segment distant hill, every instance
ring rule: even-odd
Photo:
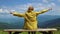
[[[20,24],[12,24],[0,22],[0,29],[6,29],[11,28],[9,29],[19,28],[23,28],[23,23],[22,25]]]
[[[39,28],[40,26],[44,28],[44,27],[47,28],[47,27],[50,28],[56,28],[60,27],[60,18],[56,18],[58,19],[48,20],[50,21],[41,22],[44,24],[40,24],[39,22]]]
[[[4,16],[6,17],[0,17],[0,28],[4,28],[2,29],[9,28],[23,28],[24,22],[24,18],[16,17],[9,16],[11,17]],[[45,28],[50,27],[60,27],[60,16],[55,15],[57,16],[47,15],[42,15],[37,17],[39,27]]]

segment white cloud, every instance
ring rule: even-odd
[[[39,11],[46,8],[53,8],[53,11],[42,14],[45,15],[60,15],[60,7],[58,6],[53,2],[49,3],[51,4],[47,3],[49,4],[37,3],[30,3],[18,5],[14,7],[11,7],[8,11],[8,8],[4,10],[4,11],[8,13],[10,11],[14,11],[18,10],[19,12],[23,13],[29,8],[27,7],[31,5],[36,9],[34,10]]]
[[[42,2],[47,3],[50,1],[48,0],[42,0]]]
[[[57,1],[60,2],[60,0]]]
[[[5,14],[6,13],[9,13],[8,9],[4,9]]]
[[[1,12],[4,10],[1,8],[0,11]]]
[[[0,9],[0,13],[9,13],[9,10],[7,9],[2,9],[4,8]]]
[[[14,11],[16,10],[12,10],[10,11]]]
[[[52,6],[56,6],[56,4],[52,2],[51,4]]]
[[[17,8],[15,9],[18,9],[23,12],[27,10],[30,5],[31,7],[31,5],[36,9],[34,10],[39,10],[51,7],[55,5],[54,3],[48,4],[46,5],[42,3],[26,3],[28,4],[23,4],[18,6],[14,6]]]

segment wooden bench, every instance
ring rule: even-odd
[[[12,32],[21,32],[19,33],[23,32],[37,32],[35,31],[40,32],[43,34],[53,34],[54,31],[57,31],[57,29],[53,28],[44,28],[46,29],[41,28],[36,30],[31,30],[19,29],[4,29],[4,32],[9,32],[7,33],[12,34]],[[28,33],[28,34],[29,34],[30,33]]]

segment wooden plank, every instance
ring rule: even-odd
[[[22,31],[20,32],[25,31],[57,31],[57,29],[53,28],[49,28],[43,29],[42,28],[35,30],[31,30],[19,29],[4,29],[4,31],[14,31],[12,32],[17,31]]]

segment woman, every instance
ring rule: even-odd
[[[38,15],[46,12],[50,10],[51,10],[51,8],[47,9],[37,12],[32,11],[35,9],[31,6],[29,6],[28,10],[26,11],[28,12],[23,13],[25,14],[21,14],[16,12],[13,12],[9,13],[15,15],[13,16],[24,17],[25,21],[23,29],[24,27],[24,29],[33,30],[37,30],[38,26],[37,28],[37,17]],[[31,32],[32,34],[35,34],[35,32]],[[29,32],[29,33],[30,33],[30,32]]]

